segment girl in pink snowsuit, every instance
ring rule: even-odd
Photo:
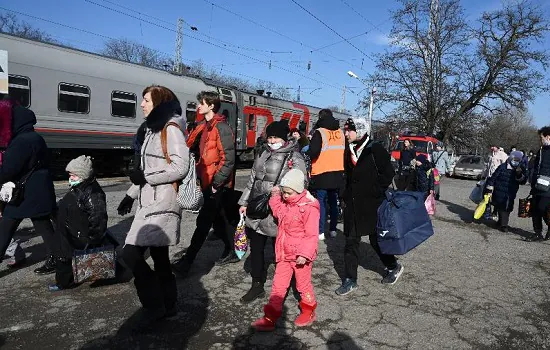
[[[274,187],[269,202],[273,217],[278,220],[278,232],[275,245],[276,267],[271,293],[268,304],[264,306],[264,316],[252,323],[252,327],[260,331],[273,331],[276,323],[281,316],[284,299],[293,274],[295,275],[297,289],[301,296],[300,306],[301,312],[295,321],[296,326],[308,326],[316,320],[315,309],[317,305],[311,280],[312,265],[317,256],[319,230],[320,208],[319,202],[304,188],[305,178],[303,172],[297,169],[290,169],[280,182],[280,187]]]

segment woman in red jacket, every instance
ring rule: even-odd
[[[304,173],[298,169],[290,169],[280,182],[281,189],[274,187],[269,203],[273,213],[273,217],[278,220],[278,232],[275,245],[276,267],[270,298],[268,304],[264,306],[264,316],[252,323],[252,327],[259,331],[273,331],[277,320],[281,317],[284,299],[293,274],[296,280],[296,286],[301,296],[300,306],[301,312],[295,321],[295,325],[299,327],[308,326],[316,320],[315,310],[317,305],[311,281],[312,265],[317,256],[319,234],[320,204],[304,187]]]

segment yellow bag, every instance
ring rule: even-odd
[[[485,194],[483,199],[479,204],[476,209],[474,213],[474,218],[475,220],[479,220],[483,215],[485,212],[487,205],[489,202],[491,195],[489,194]]]

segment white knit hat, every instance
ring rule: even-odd
[[[91,157],[82,155],[70,161],[66,167],[66,171],[75,175],[76,175],[82,179],[85,180],[93,176],[93,166]]]
[[[280,183],[280,187],[286,187],[292,189],[298,193],[302,193],[305,188],[305,178],[304,174],[301,170],[295,169],[291,169],[285,174]]]

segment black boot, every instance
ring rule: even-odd
[[[549,228],[544,238],[544,240],[550,240],[550,228]]]
[[[525,239],[526,241],[531,242],[538,242],[544,240],[544,237],[543,237],[541,232],[535,232],[535,233]]]
[[[264,283],[262,282],[257,281],[253,281],[252,285],[248,292],[240,299],[242,303],[249,303],[259,298],[261,298],[265,296]]]
[[[57,265],[56,258],[52,255],[50,255],[45,262],[44,265],[34,270],[35,273],[43,275],[50,274],[54,273],[56,270],[56,263]]]
[[[178,277],[185,278],[187,277],[191,268],[191,262],[190,264],[184,255],[180,260],[172,264],[172,269]]]

